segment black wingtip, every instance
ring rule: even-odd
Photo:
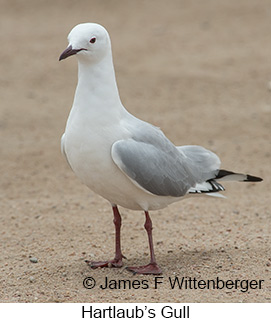
[[[263,179],[259,177],[248,175],[247,176],[247,180],[246,178],[245,182],[259,182],[263,181]]]
[[[227,171],[227,170],[222,169],[220,170],[219,170],[217,175],[216,175],[215,179],[219,179],[218,180],[231,175],[240,175],[244,177],[245,177],[245,179],[241,179],[241,181],[248,182],[260,182],[264,180],[262,178],[250,175],[247,174],[247,175],[239,173],[235,173],[231,171]]]

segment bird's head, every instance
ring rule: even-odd
[[[103,58],[107,53],[111,51],[110,37],[108,33],[105,28],[98,24],[92,23],[84,23],[76,26],[72,29],[68,36],[68,40],[69,44],[68,46],[59,57],[59,61],[76,54],[80,60],[81,59],[87,60],[90,62],[97,62]]]

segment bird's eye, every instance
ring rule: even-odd
[[[96,42],[96,38],[94,37],[90,39],[90,43],[95,43]]]

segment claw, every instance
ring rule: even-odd
[[[132,272],[134,274],[151,274],[155,275],[162,274],[162,271],[159,266],[155,263],[151,263],[149,264],[144,266],[126,267],[127,270]]]
[[[85,262],[93,269],[106,267],[113,268],[119,268],[123,266],[123,264],[122,260],[118,260],[114,259],[113,260],[105,261],[90,261],[86,260]]]

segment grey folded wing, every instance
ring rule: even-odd
[[[186,156],[189,167],[195,178],[197,183],[202,183],[211,179],[215,178],[219,170],[221,162],[219,158],[216,154],[209,150],[208,150],[201,146],[193,145],[186,145],[184,146],[178,146],[177,148],[180,152]]]
[[[180,152],[174,145],[167,144],[166,149],[161,148],[161,145],[155,145],[151,142],[145,142],[132,139],[127,139],[115,142],[112,147],[111,153],[113,160],[120,170],[141,187],[151,193],[160,196],[168,196],[179,197],[185,195],[191,187],[192,187],[196,184],[196,180],[188,167],[185,155]]]

